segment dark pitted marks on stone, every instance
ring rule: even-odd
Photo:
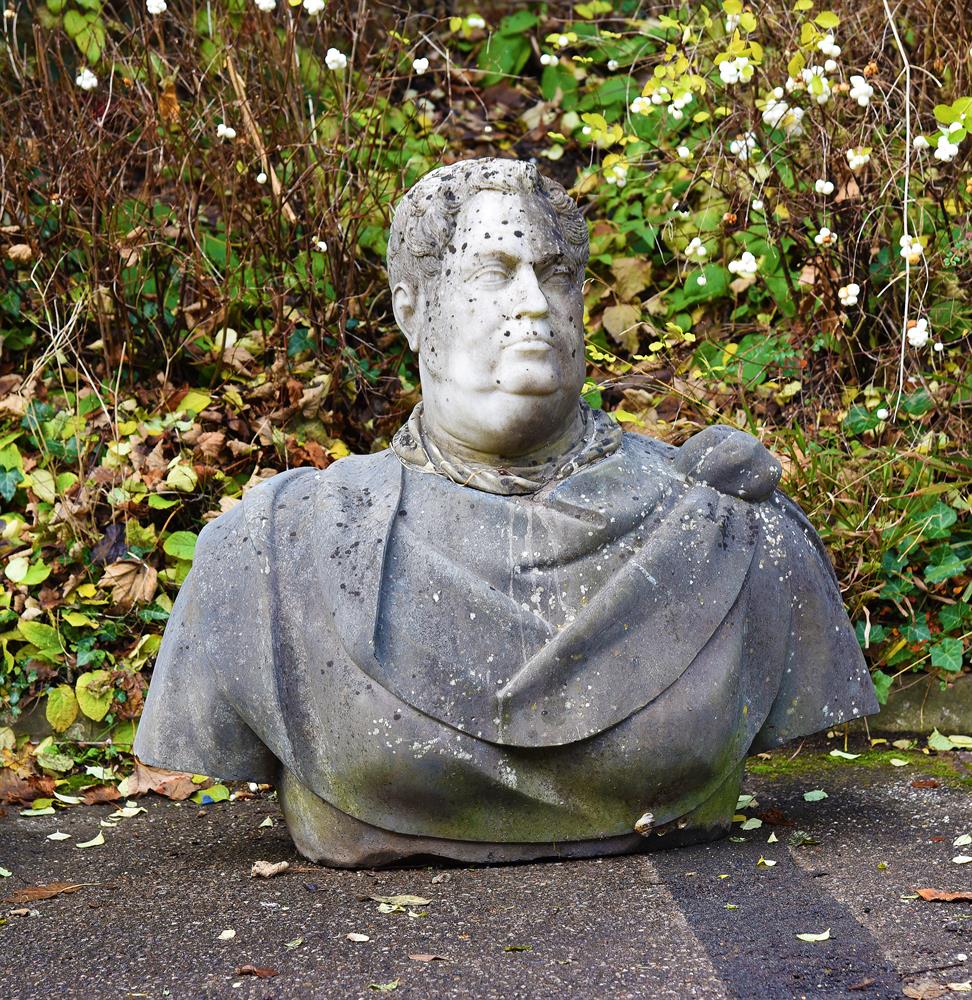
[[[515,230],[513,235],[518,238],[522,238],[525,234],[520,230]]]

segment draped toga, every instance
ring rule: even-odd
[[[177,597],[162,644],[134,749],[144,761],[186,771],[281,784],[290,829],[303,852],[340,865],[430,852],[470,860],[563,853],[596,853],[599,842],[630,850],[641,832],[679,827],[710,837],[729,828],[745,756],[878,710],[873,689],[827,555],[799,507],[770,485],[752,489],[754,463],[741,462],[715,487],[701,473],[709,451],[759,443],[739,432],[715,437],[693,467],[669,445],[607,427],[601,414],[570,468],[529,492],[455,481],[404,428],[394,450],[342,459],[325,470],[305,468],[279,473],[201,531],[192,569]],[[334,820],[339,836],[387,834],[384,853],[330,848],[311,828]],[[533,845],[512,854],[502,845]]]

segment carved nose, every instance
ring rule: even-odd
[[[516,300],[514,306],[514,318],[540,318],[548,315],[548,304],[535,273],[532,267],[523,267],[516,288]]]

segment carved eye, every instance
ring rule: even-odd
[[[567,288],[571,282],[572,274],[570,270],[566,268],[554,268],[541,275],[540,279],[543,284],[559,288]]]
[[[509,269],[498,263],[494,263],[486,266],[478,272],[477,278],[491,284],[498,284],[507,281],[511,278],[511,273]]]

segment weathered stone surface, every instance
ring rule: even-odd
[[[745,755],[877,710],[873,690],[825,551],[800,509],[774,488],[780,468],[757,440],[727,427],[711,427],[679,450],[621,429],[579,400],[584,374],[581,284],[587,245],[586,226],[565,194],[525,164],[487,159],[440,169],[421,181],[397,209],[388,260],[396,318],[419,357],[425,399],[384,453],[346,458],[326,470],[294,469],[252,489],[241,504],[206,527],[167,628],[135,748],[143,760],[176,768],[277,783],[294,843],[309,857],[339,866],[374,864],[427,854],[466,861],[527,859],[651,849],[666,834],[679,843],[710,839],[728,830]]]

